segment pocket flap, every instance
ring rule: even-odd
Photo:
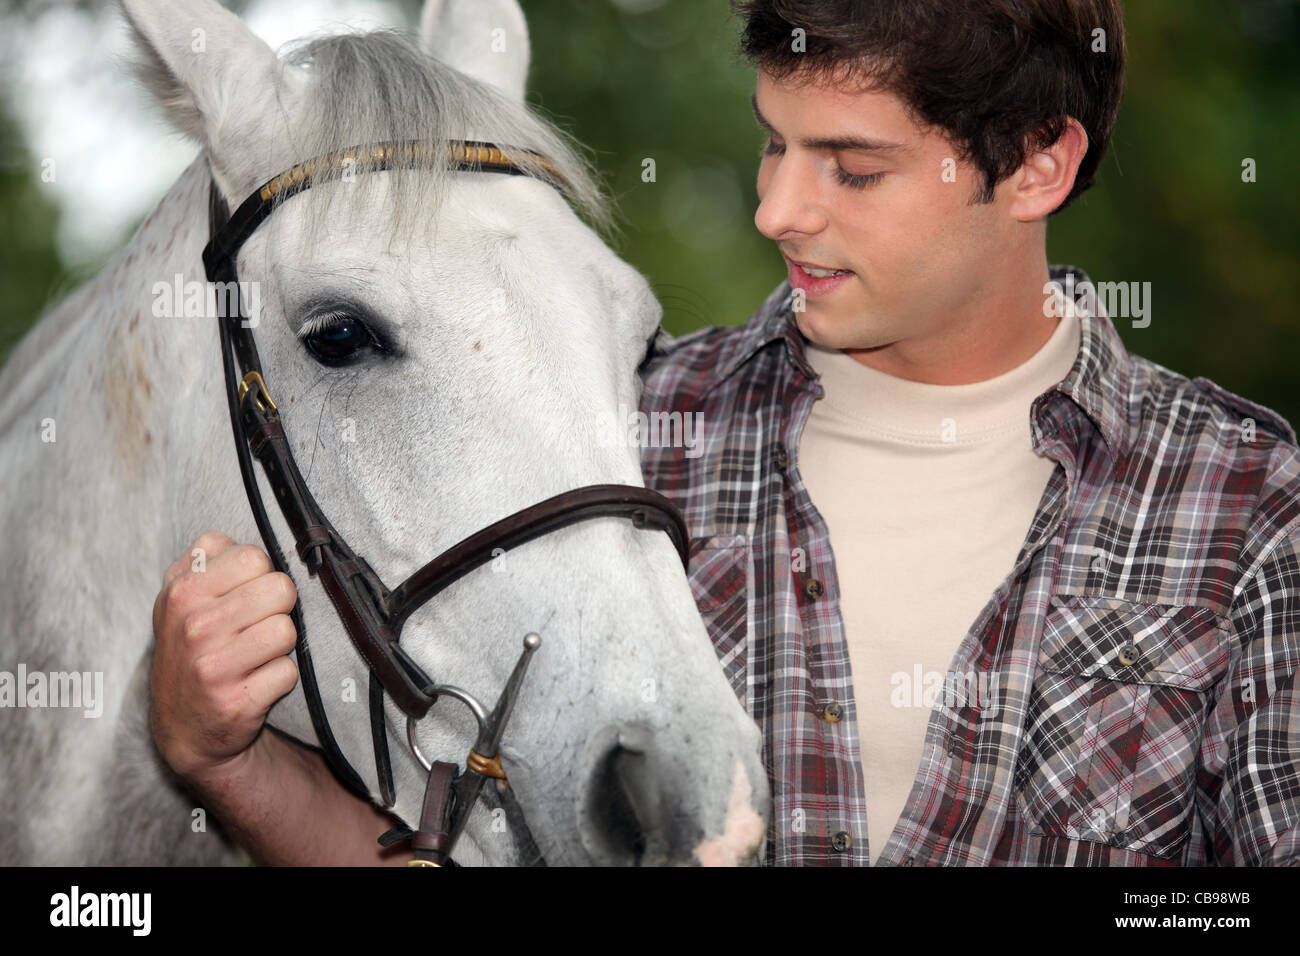
[[[1086,677],[1099,676],[1123,682],[1169,685],[1200,691],[1212,686],[1226,671],[1231,650],[1218,616],[1208,607],[1142,603],[1100,596],[1053,595],[1039,652],[1040,670]]]
[[[689,549],[689,563],[688,578],[699,612],[705,613],[726,603],[747,584],[748,539],[745,535],[726,534],[691,539]]]

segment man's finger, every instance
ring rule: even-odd
[[[297,668],[293,660],[286,656],[278,656],[261,666],[247,677],[243,690],[250,705],[257,713],[264,714],[281,698],[292,691],[297,682],[298,674]]]
[[[296,601],[296,591],[289,576],[279,572],[270,572],[244,582],[222,597],[211,611],[204,611],[205,629],[211,626],[210,633],[221,633],[235,635],[273,615],[290,613]]]
[[[204,592],[214,597],[224,597],[248,583],[272,573],[275,569],[265,551],[257,545],[248,544],[235,546],[226,550],[210,561],[204,574],[206,581]]]
[[[271,562],[262,549],[254,545],[235,545],[208,561],[202,571],[188,571],[178,576],[164,590],[184,589],[186,599],[215,599],[225,597],[246,584],[272,573]]]
[[[167,586],[176,578],[187,572],[204,566],[208,562],[218,557],[237,544],[222,532],[216,531],[208,531],[203,534],[180,556],[168,567],[163,576],[163,588]]]
[[[262,619],[236,635],[231,645],[222,655],[232,677],[250,674],[271,660],[289,654],[296,646],[296,629],[288,614],[281,613]]]

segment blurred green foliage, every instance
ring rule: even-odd
[[[0,217],[4,224],[4,234],[0,244],[0,352],[0,362],[37,317],[47,302],[51,301],[67,278],[58,258],[55,237],[57,210],[44,192],[37,187],[39,169],[21,141],[18,130],[8,117],[0,113]]]
[[[1081,265],[1097,280],[1151,281],[1153,305],[1150,327],[1136,330],[1122,319],[1115,324],[1130,350],[1190,377],[1207,376],[1228,389],[1279,411],[1294,425],[1300,425],[1300,319],[1294,308],[1300,297],[1300,197],[1295,168],[1300,149],[1300,6],[1292,0],[1132,0],[1125,4],[1129,52],[1126,92],[1110,151],[1096,185],[1049,225],[1049,261]],[[1243,182],[1244,159],[1256,160],[1256,182]]]
[[[1190,377],[1204,375],[1300,423],[1300,323],[1293,306],[1300,298],[1300,196],[1293,167],[1300,152],[1300,8],[1295,0],[1132,0],[1126,5],[1129,57],[1127,92],[1112,146],[1095,187],[1050,224],[1049,260],[1082,266],[1097,280],[1152,283],[1151,325],[1137,330],[1123,319],[1115,324],[1131,350]],[[621,230],[612,240],[618,252],[649,277],[665,308],[665,327],[676,335],[706,324],[742,323],[785,274],[778,253],[753,227],[754,181],[761,138],[749,111],[754,73],[733,54],[738,26],[723,0],[523,0],[533,43],[530,100],[590,148],[621,211]],[[0,348],[5,348],[33,319],[62,274],[52,243],[54,210],[42,200],[33,163],[1,123],[0,205],[6,225],[0,280],[6,308],[0,320]],[[1242,162],[1255,160],[1257,182],[1242,182]],[[645,159],[655,162],[655,182],[642,182]],[[418,0],[401,0],[410,21],[418,15]]]
[[[749,108],[755,74],[734,54],[738,29],[724,2],[668,2],[639,14],[622,13],[607,0],[571,0],[565,3],[524,1],[532,39],[531,100],[545,112],[559,118],[595,155],[622,213],[622,231],[613,241],[620,254],[648,276],[665,310],[664,327],[676,335],[704,325],[742,323],[786,273],[776,247],[754,229],[755,177],[762,138]],[[642,181],[646,160],[654,160],[654,182]],[[550,13],[562,5],[569,8],[566,16]]]

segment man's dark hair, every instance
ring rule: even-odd
[[[1123,16],[1119,0],[732,0],[732,10],[744,19],[740,50],[752,63],[778,80],[805,80],[888,90],[900,98],[916,121],[941,129],[984,176],[980,202],[992,201],[994,187],[1017,170],[1030,153],[1056,143],[1071,116],[1081,124],[1090,140],[1072,189],[1057,213],[1092,185],[1115,124],[1124,82],[1125,42]]]

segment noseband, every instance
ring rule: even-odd
[[[589,485],[556,495],[490,524],[438,555],[393,589],[387,588],[365,559],[352,550],[315,501],[298,469],[239,299],[236,259],[243,244],[283,201],[362,162],[368,172],[443,163],[449,170],[531,176],[564,190],[566,182],[545,158],[529,150],[504,151],[491,143],[453,141],[442,156],[434,156],[422,143],[400,142],[358,147],[305,162],[268,181],[231,214],[214,180],[210,187],[210,240],[202,254],[209,283],[225,283],[232,306],[218,319],[228,405],[242,479],[261,537],[277,571],[289,572],[267,515],[251,460],[258,459],[310,575],[318,577],[351,641],[370,671],[370,715],[376,771],[385,809],[393,807],[395,794],[382,697],[387,692],[408,718],[408,740],[413,753],[430,774],[418,831],[398,827],[380,840],[385,845],[411,836],[418,866],[451,863],[450,853],[488,777],[506,781],[497,750],[529,663],[541,640],[536,634],[526,635],[523,651],[493,711],[489,713],[469,692],[433,681],[399,644],[403,625],[414,610],[498,554],[557,529],[591,518],[614,516],[630,519],[635,527],[667,530],[684,564],[687,560],[687,530],[681,512],[666,498],[644,487],[612,484]],[[425,759],[416,742],[415,726],[440,695],[459,699],[472,710],[480,727],[463,774],[456,775],[457,765]],[[330,766],[346,785],[369,799],[369,791],[337,744],[324,711],[298,602],[292,610],[299,672],[313,726]]]

